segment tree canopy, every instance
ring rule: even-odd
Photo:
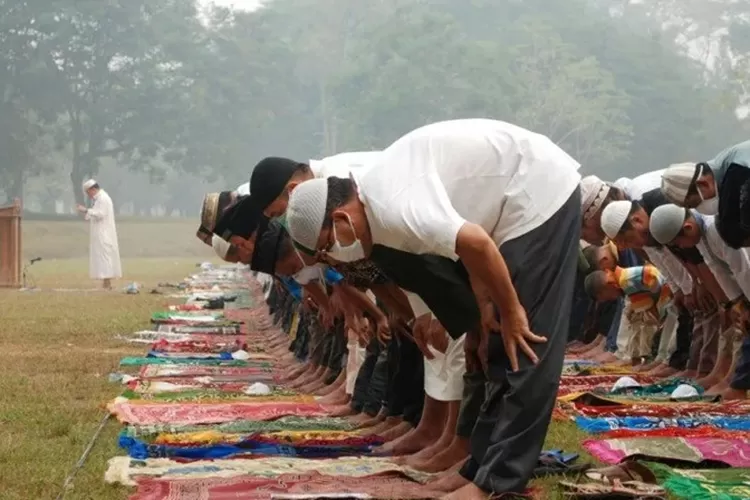
[[[190,213],[208,184],[230,187],[246,181],[255,162],[270,154],[305,160],[351,150],[380,149],[415,127],[447,118],[488,117],[512,122],[549,136],[583,164],[585,171],[612,180],[664,167],[673,162],[705,158],[746,136],[747,126],[736,113],[748,104],[747,82],[750,75],[750,0],[615,0],[270,0],[254,11],[234,11],[185,0],[0,0],[0,135],[2,188],[7,197],[28,195],[40,200],[55,198],[81,199],[80,182],[95,174],[117,185],[117,201],[144,211],[157,205]],[[140,190],[145,183],[160,187]]]

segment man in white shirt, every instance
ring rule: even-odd
[[[577,264],[580,218],[579,164],[546,137],[498,120],[472,119],[435,123],[410,132],[384,151],[382,160],[362,173],[353,170],[351,179],[317,179],[300,185],[292,192],[286,217],[290,232],[297,243],[336,261],[353,261],[369,257],[376,244],[415,254],[432,254],[463,262],[483,309],[486,326],[494,323],[494,307],[498,308],[502,332],[489,337],[487,401],[472,434],[471,457],[460,473],[471,482],[445,498],[469,500],[486,497],[486,492],[504,493],[523,492],[536,465],[554,406],[565,350]]]
[[[90,277],[95,280],[101,280],[104,288],[108,290],[112,289],[112,279],[122,278],[122,274],[118,240],[115,222],[115,213],[112,199],[99,185],[95,180],[91,179],[83,183],[83,190],[92,201],[92,205],[89,209],[79,204],[77,209],[90,224]]]
[[[714,293],[721,294],[721,306],[727,318],[727,323],[732,319],[742,318],[746,314],[750,292],[750,250],[731,248],[720,236],[717,230],[714,217],[703,215],[694,210],[690,210],[670,204],[656,208],[650,218],[651,232],[659,243],[666,245],[675,245],[681,248],[697,248],[700,252],[714,275],[721,289]],[[720,355],[713,371],[702,384],[708,388],[707,394],[721,394],[724,399],[745,399],[750,386],[738,382],[748,379],[748,374],[744,373],[750,360],[743,359],[739,348],[740,332],[730,324],[724,324],[721,340]],[[739,369],[733,381],[733,366],[737,366]]]

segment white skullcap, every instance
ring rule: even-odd
[[[581,190],[581,211],[584,221],[593,217],[600,209],[606,196],[610,190],[610,186],[599,178],[592,175],[582,179],[580,184]]]
[[[671,399],[686,399],[698,397],[700,395],[696,388],[690,385],[686,384],[680,384],[671,394]]]
[[[84,192],[91,188],[97,184],[97,181],[93,179],[88,179],[90,180],[85,181],[82,186]]]
[[[632,201],[613,201],[606,206],[602,212],[601,219],[601,227],[608,238],[613,239],[617,236],[628,218],[632,205]]]
[[[613,386],[612,389],[613,392],[631,388],[636,388],[641,387],[641,384],[631,377],[623,376],[618,379]]]
[[[286,214],[286,220],[289,233],[294,241],[311,251],[317,250],[318,241],[324,220],[328,194],[328,179],[314,179],[298,185],[291,193]]]
[[[661,190],[665,197],[671,202],[680,205],[684,205],[688,192],[696,173],[696,163],[682,163],[669,166],[662,174]]]
[[[649,224],[649,231],[656,241],[663,245],[671,243],[680,232],[682,230],[686,215],[686,209],[673,204],[668,204],[657,207],[651,214]]]
[[[212,237],[212,246],[216,254],[222,259],[226,259],[231,244],[225,240],[218,236],[214,234]]]

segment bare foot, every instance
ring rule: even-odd
[[[619,361],[619,360],[613,353],[607,352],[605,352],[593,358],[593,362],[594,361],[601,363],[613,363]]]
[[[425,427],[419,428],[418,428],[396,440],[387,443],[375,449],[374,452],[378,454],[388,454],[396,456],[413,454],[429,446],[437,440],[441,433],[441,429],[437,428]]]
[[[721,393],[722,400],[727,401],[738,400],[742,400],[747,399],[747,390],[735,389],[729,387]]]
[[[470,483],[470,482],[458,473],[458,470],[446,475],[435,481],[428,483],[430,489],[447,493],[456,491]]]
[[[440,500],[486,500],[491,496],[472,483],[468,483],[462,487],[453,491],[452,493],[442,496]]]
[[[379,434],[386,442],[391,441],[398,439],[414,429],[411,424],[404,421],[389,429],[384,431]]]
[[[709,389],[720,382],[721,377],[717,375],[710,375],[705,377],[704,377],[697,380],[696,383],[705,389]]]
[[[370,427],[377,425],[385,420],[385,416],[382,412],[374,417],[372,417],[365,421],[358,424],[358,429],[362,429]]]
[[[338,406],[330,407],[330,416],[335,417],[345,417],[355,415],[355,411],[348,405]]]
[[[375,435],[380,436],[384,433],[395,427],[403,422],[402,417],[387,417],[386,419],[371,427],[361,429],[361,433],[366,433],[370,435]]]
[[[710,396],[714,396],[721,395],[729,389],[730,389],[730,381],[725,378],[725,379],[720,382],[716,384],[712,387],[705,391],[705,395]]]
[[[456,437],[450,445],[442,451],[424,462],[414,467],[418,470],[430,473],[436,473],[448,470],[457,465],[462,465],[469,453],[469,445],[466,439]]]

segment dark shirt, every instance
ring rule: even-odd
[[[460,263],[446,258],[432,255],[418,255],[375,244],[370,259],[398,286],[419,296],[440,322],[452,338],[458,338],[468,331],[476,328],[480,322],[480,312],[464,266]]]

